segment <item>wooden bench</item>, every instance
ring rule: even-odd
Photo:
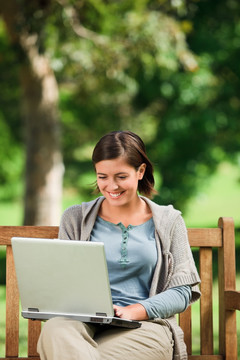
[[[191,307],[178,317],[180,325],[184,331],[186,343],[190,360],[218,360],[223,359],[230,360],[237,360],[237,344],[236,309],[240,311],[240,293],[235,290],[236,273],[235,266],[235,245],[234,224],[232,218],[220,218],[217,228],[206,228],[200,229],[194,228],[188,229],[190,245],[199,252],[199,271],[202,282],[201,287],[202,296],[200,303],[200,355],[192,355],[192,340],[193,338],[191,321]],[[0,359],[16,360],[24,359],[35,360],[39,357],[36,351],[36,346],[41,329],[41,321],[28,321],[28,358],[19,357],[19,297],[11,245],[11,236],[47,238],[56,238],[58,234],[58,227],[32,226],[0,226],[0,245],[6,245],[6,258],[7,260],[6,277],[6,350],[5,357]],[[218,298],[219,306],[219,349],[218,354],[213,355],[213,275],[213,249],[217,247],[218,255],[218,282],[219,294]]]

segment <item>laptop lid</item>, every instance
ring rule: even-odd
[[[48,319],[55,316],[65,316],[70,317],[87,322],[104,323],[113,324],[118,320],[118,326],[124,326],[123,322],[126,321],[129,327],[138,327],[140,323],[119,319],[114,317],[109,279],[104,247],[104,243],[53,239],[25,238],[14,237],[12,240],[12,246],[19,290],[23,317],[35,319]]]

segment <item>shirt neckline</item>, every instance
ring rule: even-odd
[[[122,222],[115,223],[108,221],[104,219],[100,216],[98,214],[97,218],[101,221],[105,223],[107,223],[111,225],[117,226],[121,226],[119,227],[129,230],[133,228],[136,228],[147,224],[147,223],[152,221],[153,219],[153,217],[152,217],[146,221],[140,224],[136,225],[129,224],[126,228],[126,226],[122,224]]]

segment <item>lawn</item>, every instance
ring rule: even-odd
[[[240,191],[240,178],[239,167],[224,162],[219,168],[218,172],[207,181],[203,185],[198,191],[196,195],[189,203],[187,208],[183,213],[184,218],[188,227],[193,227],[216,226],[218,217],[223,216],[230,216],[234,218],[236,226],[240,228],[240,213],[239,209]],[[22,221],[22,201],[20,200],[9,202],[4,202],[0,204],[0,225],[21,225]],[[79,198],[74,192],[70,192],[65,190],[62,209],[63,210],[69,206],[73,205],[80,202]]]
[[[194,198],[190,201],[186,210],[183,214],[188,227],[193,227],[216,226],[218,218],[222,216],[227,217],[233,217],[237,228],[240,228],[240,176],[239,167],[226,163],[222,163],[219,168],[218,172],[213,176],[208,179],[210,180],[203,184],[202,188],[198,190],[198,192]]]

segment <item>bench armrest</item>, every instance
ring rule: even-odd
[[[240,310],[240,292],[238,291],[233,290],[229,290],[224,292],[225,296],[225,309],[228,310]]]

